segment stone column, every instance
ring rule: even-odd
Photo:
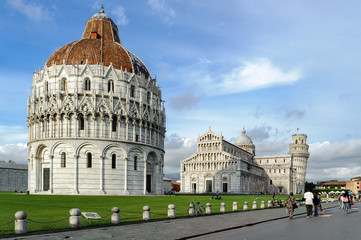
[[[134,119],[132,122],[133,129],[132,127],[133,131],[132,129],[132,141],[135,142],[136,138],[135,137],[136,133],[135,132],[135,127],[136,123]]]
[[[81,212],[80,210],[75,208],[70,210],[69,225],[70,228],[81,228]]]
[[[238,203],[237,202],[233,202],[233,204],[232,211],[237,212],[238,210]]]
[[[93,124],[93,129],[91,135],[94,139],[96,136],[96,119],[95,115],[92,115],[91,120],[92,118]]]
[[[226,211],[226,207],[224,202],[222,202],[220,208],[220,213],[225,213]]]
[[[114,224],[119,224],[120,222],[120,218],[119,213],[120,211],[118,207],[114,207],[112,208],[111,223]]]
[[[152,145],[153,145],[152,142],[152,132],[153,128],[151,125],[149,128],[149,144]]]
[[[104,193],[105,193],[104,190],[104,157],[102,156],[100,156],[100,191]]]
[[[60,123],[62,123],[62,119],[60,114],[58,115],[57,116],[57,137],[60,137],[61,128],[62,124]]]
[[[117,129],[117,135],[118,139],[121,139],[121,120],[120,116],[118,116],[117,121],[118,128]]]
[[[125,158],[124,161],[125,164],[124,169],[124,192],[125,194],[129,194],[127,187],[128,187],[127,181],[128,173],[127,175],[128,169],[127,165],[128,163],[128,158]]]
[[[15,215],[15,233],[18,234],[27,233],[27,219],[26,221],[27,216],[26,212],[22,211],[17,211]]]
[[[147,156],[144,156],[144,169],[143,176],[144,180],[143,187],[144,190],[143,193],[145,196],[147,193],[146,187],[147,171],[147,160],[146,162]]]
[[[100,118],[101,130],[100,137],[102,138],[106,137],[104,135],[104,118],[102,115]]]
[[[143,124],[141,121],[139,124],[139,132],[140,130],[139,138],[139,142],[143,142],[142,139],[142,128]]]
[[[109,138],[112,139],[112,134],[113,122],[113,118],[111,117],[109,117]]]
[[[66,123],[66,137],[69,137],[69,116],[67,115],[65,115]]]
[[[74,193],[77,194],[79,193],[78,188],[78,157],[79,157],[78,155],[74,155],[75,162],[74,163]]]
[[[145,138],[144,143],[147,143],[147,136],[148,124],[145,124],[145,128],[144,133],[145,131],[145,135],[144,140]]]
[[[207,203],[206,206],[206,215],[211,215],[211,203]]]
[[[150,207],[148,206],[144,206],[143,209],[143,220],[146,221],[150,220]]]
[[[129,121],[127,117],[125,122],[126,124],[126,139],[124,140],[128,141],[129,140],[128,136],[129,132],[129,128],[128,127]]]
[[[73,124],[75,127],[75,137],[78,137],[79,135],[78,136],[79,132],[79,128],[80,130],[79,125],[79,119],[78,115],[74,115],[74,120],[75,124]]]

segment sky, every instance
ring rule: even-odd
[[[103,2],[105,11],[117,25],[123,46],[140,57],[160,86],[166,103],[165,174],[174,180],[179,179],[180,161],[196,152],[196,137],[207,132],[210,126],[213,132],[223,135],[227,141],[234,142],[244,127],[256,146],[256,155],[273,154],[286,154],[293,134],[300,133],[307,134],[310,154],[307,169],[306,180],[312,182],[335,179],[348,180],[352,177],[361,176],[361,93],[361,5],[360,1],[264,0],[105,0],[80,0],[76,1],[62,0],[1,0],[0,5],[0,96],[0,160],[14,160],[18,163],[27,163],[27,100],[32,81],[33,72],[44,67],[45,62],[55,50],[81,37],[87,20],[100,9]]]

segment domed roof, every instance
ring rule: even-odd
[[[117,27],[110,17],[104,13],[103,5],[100,12],[93,15],[87,22],[81,39],[70,43],[62,47],[52,54],[46,63],[49,68],[53,64],[61,65],[64,63],[68,65],[73,64],[85,64],[87,63],[91,65],[102,64],[105,66],[112,66],[117,69],[121,69],[128,72],[138,74],[138,75],[143,74],[147,78],[151,75],[144,63],[134,54],[124,48],[121,44]]]
[[[236,138],[235,145],[253,145],[253,143],[249,136],[248,136],[245,134],[246,132],[244,128],[243,128],[242,132],[242,136],[241,134],[237,139]]]

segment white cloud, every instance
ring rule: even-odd
[[[294,83],[300,79],[301,75],[299,71],[293,70],[286,72],[281,71],[280,69],[274,66],[269,60],[264,58],[260,58],[253,62],[246,62],[242,65],[232,70],[231,73],[223,75],[221,83],[216,85],[216,89],[212,89],[213,91],[217,89],[221,93],[216,95],[234,93],[246,91],[268,87],[276,85],[281,85]]]
[[[329,180],[333,179],[342,180],[348,180],[353,177],[357,176],[361,176],[361,139],[351,139],[346,141],[340,142],[332,143],[328,141],[310,144],[310,158],[308,162],[307,174],[306,178],[311,181]]]
[[[44,6],[30,1],[18,0],[7,0],[7,2],[10,6],[18,11],[23,14],[31,20],[38,22],[45,20],[52,20],[52,17],[48,9]]]
[[[27,157],[28,149],[26,145],[27,144],[19,143],[17,144],[12,144],[0,145],[0,160],[6,160],[4,161],[12,160],[19,164],[27,164]]]
[[[174,133],[169,136],[166,137],[165,142],[165,158],[164,171],[166,175],[170,175],[179,177],[180,171],[180,161],[191,155],[196,152],[197,143],[192,139],[181,137],[176,133]]]
[[[150,5],[154,12],[154,14],[159,16],[164,22],[168,24],[172,24],[172,22],[175,17],[175,12],[173,8],[167,5],[165,0],[148,0],[148,5]]]
[[[112,7],[111,14],[115,17],[116,21],[117,26],[118,25],[123,25],[121,26],[127,25],[129,21],[128,20],[126,16],[124,7],[120,6],[118,6],[113,8]]]

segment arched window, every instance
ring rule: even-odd
[[[85,91],[90,91],[91,89],[91,83],[89,78],[86,78],[84,83],[85,85]]]
[[[114,116],[112,118],[112,131],[115,132],[116,132],[117,126],[117,118],[118,117]]]
[[[116,169],[116,154],[112,154],[112,169]]]
[[[109,80],[108,83],[108,92],[113,92],[114,94],[114,84],[113,80]]]
[[[298,140],[295,140],[295,144],[298,144]]]
[[[87,153],[87,168],[92,168],[92,154],[91,153]]]
[[[133,84],[130,89],[130,97],[133,97],[134,99],[135,95],[135,87]]]
[[[147,92],[147,103],[150,104],[151,95],[150,92]]]
[[[134,170],[137,170],[137,156],[134,156]]]
[[[61,91],[66,91],[67,89],[67,79],[66,78],[62,78],[61,81]]]
[[[66,167],[66,153],[64,152],[62,153],[61,154],[61,167],[64,168]]]
[[[79,121],[80,130],[84,130],[85,123],[84,122],[84,117],[82,116],[80,116]]]

